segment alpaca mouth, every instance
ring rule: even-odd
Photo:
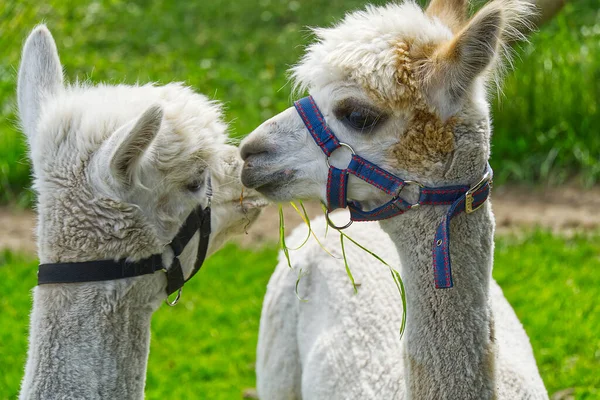
[[[252,209],[260,209],[266,207],[271,203],[267,199],[261,196],[261,197],[255,196],[257,197],[245,198],[231,201],[239,203],[240,207],[247,210]]]
[[[213,201],[213,206],[224,207],[228,209],[233,210],[244,213],[251,210],[261,209],[266,207],[271,204],[269,200],[254,190],[250,189],[244,188],[238,196],[220,201]]]
[[[257,209],[261,209],[269,205],[270,201],[254,189],[242,188],[241,192],[239,197],[230,200],[230,204],[231,203],[238,206],[241,211],[245,211]]]

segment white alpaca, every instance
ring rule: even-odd
[[[264,203],[252,192],[240,203],[241,184],[238,177],[241,164],[235,148],[226,144],[225,126],[219,105],[179,84],[162,86],[65,86],[55,43],[49,31],[42,25],[32,32],[24,47],[18,82],[18,103],[23,129],[27,136],[34,173],[34,187],[38,194],[38,254],[41,263],[74,262],[127,258],[134,261],[162,253],[163,265],[170,265],[174,256],[168,244],[193,209],[207,203],[208,177],[212,177],[213,195],[212,233],[208,253],[214,253],[230,234],[242,232],[244,226],[255,219]],[[35,288],[30,330],[28,358],[20,395],[20,399],[142,399],[148,358],[151,315],[166,297],[166,275],[160,271],[152,274],[113,281],[43,285]],[[185,277],[192,271],[199,236],[197,233],[180,258]]]
[[[472,213],[463,194],[457,207],[462,211],[450,223],[453,288],[435,289],[432,256],[448,242],[432,239],[450,207],[428,203],[379,222],[389,239],[371,225],[355,223],[348,232],[401,270],[407,297],[407,323],[402,347],[397,338],[401,314],[399,298],[389,272],[369,255],[349,248],[349,259],[360,286],[358,295],[353,296],[341,262],[327,257],[314,244],[294,255],[298,267],[310,273],[300,285],[300,295],[310,299],[305,305],[293,298],[295,279],[281,262],[269,285],[262,316],[257,370],[260,399],[548,399],[528,340],[516,316],[491,278],[494,222],[488,200]],[[411,1],[354,12],[333,28],[315,30],[318,38],[293,71],[297,86],[308,89],[331,131],[363,158],[405,180],[418,182],[427,188],[472,187],[481,180],[489,157],[490,122],[485,86],[492,72],[498,68],[504,43],[518,30],[521,18],[529,17],[528,3],[517,0],[494,0],[468,21],[465,1],[434,0],[425,13]],[[327,202],[329,168],[323,151],[312,138],[302,111],[291,108],[265,122],[243,142],[241,152],[245,163],[241,181],[274,200],[313,199]],[[391,200],[388,194],[352,174],[347,183],[347,198],[372,209]],[[415,183],[404,186],[400,197],[412,204],[424,193]],[[330,162],[347,169],[348,150],[334,150]]]
[[[387,267],[346,239],[345,248],[353,276],[359,285],[357,295],[353,290],[344,268],[338,233],[330,229],[325,237],[326,220],[322,217],[311,221],[311,225],[322,243],[337,259],[331,257],[313,240],[290,254],[293,272],[282,254],[267,289],[262,309],[256,364],[257,388],[260,399],[404,399],[407,395],[403,359],[405,351],[399,338],[402,315],[400,295]],[[496,361],[497,381],[501,382],[498,398],[503,399],[547,398],[527,335],[497,283],[491,279],[489,296],[495,323],[495,338],[499,350]],[[381,257],[390,265],[398,267],[401,263],[392,239],[374,221],[353,225],[343,232]],[[286,240],[289,247],[296,247],[305,240],[307,232],[306,227],[302,226],[295,229]],[[336,212],[331,217],[336,224],[343,224],[347,218],[346,213]],[[297,276],[301,269],[303,276],[298,286],[298,295],[308,302],[298,302],[295,291]]]

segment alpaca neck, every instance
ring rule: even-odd
[[[492,264],[494,222],[488,203],[483,208],[471,215],[461,214],[452,219],[450,231],[450,249],[454,287],[449,289],[435,289],[433,280],[432,251],[434,233],[446,207],[425,207],[381,223],[390,236],[396,245],[402,260],[402,275],[406,290],[407,306],[407,322],[405,336],[405,361],[408,399],[494,399],[494,355],[493,322],[488,299]]]
[[[134,288],[131,279],[119,281],[78,284],[40,286],[35,288],[27,364],[20,399],[79,398],[84,399],[142,399],[149,351],[150,321],[153,311],[158,307],[160,296],[154,301],[142,301],[140,286],[145,286],[144,291],[164,287],[164,279],[157,275],[138,277]]]

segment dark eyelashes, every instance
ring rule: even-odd
[[[387,119],[387,115],[384,113],[366,104],[355,99],[350,98],[340,101],[334,109],[334,114],[338,120],[339,120],[351,129],[356,130],[362,133],[371,133],[377,126]]]
[[[342,122],[351,128],[363,132],[367,131],[370,133],[375,127],[377,125],[385,119],[384,115],[369,108],[359,107],[354,107],[349,111],[342,113],[341,118],[338,117]]]

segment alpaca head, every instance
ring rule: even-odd
[[[220,105],[179,84],[132,86],[121,85],[109,86],[64,85],[56,45],[49,31],[43,25],[33,30],[24,47],[18,82],[18,106],[23,129],[27,136],[34,173],[34,187],[38,194],[38,233],[39,255],[42,262],[64,262],[127,257],[134,260],[163,252],[191,211],[199,205],[207,206],[210,187],[207,182],[212,181],[212,232],[209,252],[215,251],[229,235],[240,232],[258,217],[260,207],[266,203],[252,190],[241,200],[242,187],[239,178],[241,161],[234,146],[228,145]]]
[[[490,133],[486,85],[498,69],[507,39],[515,35],[530,12],[528,2],[517,0],[493,0],[468,20],[467,0],[433,0],[426,11],[408,0],[403,3],[365,9],[348,15],[334,27],[314,30],[318,40],[309,46],[302,60],[291,71],[297,88],[309,91],[323,114],[327,124],[340,140],[350,145],[357,154],[404,179],[414,180],[430,186],[473,183],[479,180],[488,159]],[[292,198],[325,200],[328,169],[324,154],[314,142],[296,110],[291,108],[263,123],[242,144],[242,156],[245,160],[242,182],[275,200],[282,201]],[[348,197],[363,202],[380,202],[386,195],[358,178],[349,176]],[[342,147],[333,153],[331,159],[333,165],[344,169],[348,164],[349,152]]]

